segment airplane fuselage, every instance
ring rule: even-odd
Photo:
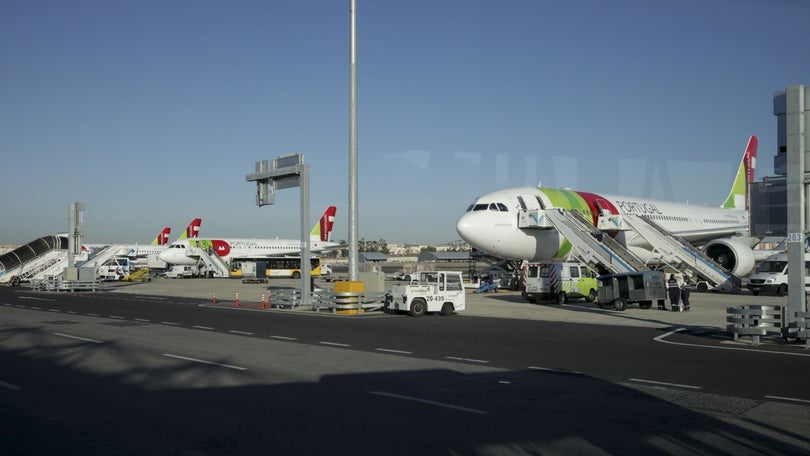
[[[730,235],[747,232],[748,215],[746,210],[725,209],[624,196],[605,195],[567,190],[545,188],[523,187],[498,191],[478,198],[458,220],[457,231],[464,240],[484,253],[504,259],[536,261],[568,258],[572,246],[556,229],[527,229],[518,227],[518,214],[522,211],[561,209],[577,211],[595,224],[599,215],[641,215],[649,218],[669,231],[692,242],[699,242]],[[649,244],[630,231],[619,234],[627,247],[643,258],[649,255]]]

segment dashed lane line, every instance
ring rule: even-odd
[[[691,389],[702,389],[702,387],[698,386],[681,384],[664,382],[634,378],[630,378],[629,381],[656,385],[661,386],[666,386],[682,388]]]
[[[235,330],[229,330],[229,334],[230,333],[241,335],[254,335],[254,333],[252,332],[241,331]]]
[[[555,368],[550,368],[534,366],[528,366],[528,369],[548,372],[557,373],[576,375],[583,375],[583,372],[577,371]]]
[[[806,404],[810,404],[810,400],[795,398],[778,396],[766,395],[765,398],[770,399],[781,400],[785,401],[796,402]]]
[[[381,348],[377,348],[374,350],[388,353],[390,353],[407,355],[413,354],[413,352],[400,350]]]
[[[273,339],[289,341],[293,341],[297,340],[297,338],[282,336],[274,335],[268,336]]]
[[[172,354],[165,353],[161,355],[168,357],[188,361],[204,364],[218,366],[236,370],[247,370],[246,367],[237,366],[199,359]]]
[[[474,359],[459,357],[448,356],[444,358],[447,359],[457,361],[463,361],[468,362],[485,364],[490,363],[490,361],[484,360]]]
[[[71,339],[100,344],[105,343],[102,341],[76,336],[63,333],[53,333],[54,335]]]
[[[2,387],[11,390],[18,390],[22,388],[18,386],[7,382],[1,381],[0,382],[0,387]]]
[[[370,391],[369,394],[380,396],[410,401],[425,404],[447,408],[470,413],[486,415],[490,412],[482,410],[445,403],[414,397],[379,391]]]
[[[215,328],[211,327],[197,325],[195,325],[191,328],[206,330],[212,330]]]
[[[320,341],[319,344],[331,346],[344,347],[349,347],[352,345],[340,343],[324,341]]]

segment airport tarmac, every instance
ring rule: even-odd
[[[687,312],[660,311],[655,307],[645,310],[631,304],[625,311],[616,311],[611,308],[600,309],[596,304],[578,300],[562,305],[551,303],[532,304],[523,300],[518,291],[501,290],[496,293],[467,293],[467,307],[463,315],[497,318],[529,319],[560,322],[664,328],[678,326],[726,329],[726,308],[747,305],[787,305],[787,297],[770,296],[766,295],[754,296],[747,292],[731,293],[691,293],[691,310]],[[101,289],[105,292],[184,297],[211,300],[215,295],[218,305],[234,304],[237,292],[243,306],[260,303],[262,294],[271,301],[273,291],[282,288],[300,288],[301,280],[289,279],[271,279],[265,284],[244,284],[234,279],[172,279],[156,278],[149,282],[138,283],[116,282],[105,282]],[[332,283],[316,279],[316,287],[333,289]],[[398,282],[386,281],[386,290]],[[267,311],[291,312],[287,310],[267,309]],[[295,310],[300,313],[309,310]]]

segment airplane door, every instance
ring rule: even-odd
[[[518,196],[518,200],[520,207],[521,211],[527,211],[544,209],[539,199],[536,195],[528,194],[522,194]]]

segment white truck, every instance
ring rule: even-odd
[[[450,315],[454,312],[464,310],[466,306],[466,300],[461,273],[454,271],[425,271],[417,273],[413,273],[411,282],[406,285],[395,285],[385,298],[385,311],[404,311],[415,317],[421,316],[428,312],[439,312],[443,315]]]

